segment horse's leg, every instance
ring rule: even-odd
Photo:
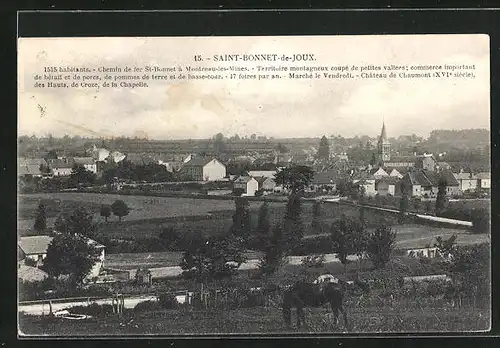
[[[300,314],[300,320],[301,324],[305,324],[305,314],[304,307],[302,306],[300,306],[300,312],[298,309],[298,317]]]
[[[289,307],[283,307],[283,316],[285,324],[287,328],[290,328],[291,324],[291,308]]]
[[[338,310],[338,306],[337,306],[335,301],[334,300],[330,300],[330,305],[332,312],[334,316],[335,324],[339,323],[338,322],[338,314],[339,316]]]
[[[344,322],[345,327],[348,328],[348,322],[347,313],[344,307],[343,306],[342,304],[339,309],[343,316]]]

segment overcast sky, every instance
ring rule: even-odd
[[[485,35],[422,35],[415,36],[254,37],[158,38],[99,38],[19,39],[18,49],[19,73],[19,105],[18,124],[19,134],[101,136],[130,136],[147,134],[151,139],[205,138],[220,132],[228,136],[235,134],[246,135],[254,134],[278,137],[311,137],[334,134],[346,136],[379,134],[383,118],[390,138],[413,133],[424,136],[434,129],[490,128],[489,38]],[[150,88],[88,89],[42,89],[33,87],[33,74],[43,72],[43,66],[101,67],[157,65],[167,67],[185,66],[246,65],[242,63],[195,63],[192,58],[196,53],[205,56],[228,53],[275,53],[279,54],[312,53],[318,58],[314,65],[425,64],[475,64],[476,79],[320,80],[217,81],[149,82]],[[312,65],[294,63],[289,65]]]

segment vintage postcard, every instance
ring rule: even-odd
[[[18,324],[20,336],[75,336],[284,334],[485,332],[491,327],[490,234],[490,89],[489,36],[480,34],[468,35],[408,35],[322,36],[18,38]]]

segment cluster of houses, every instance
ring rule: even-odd
[[[332,153],[327,161],[316,159],[317,150],[313,147],[291,151],[283,146],[261,154],[254,151],[244,155],[234,156],[230,158],[219,158],[188,153],[127,153],[94,147],[88,150],[86,157],[59,157],[55,159],[34,158],[30,159],[22,158],[18,159],[18,176],[30,175],[35,176],[69,176],[75,164],[81,165],[91,172],[98,174],[102,171],[103,164],[111,160],[116,163],[126,160],[134,164],[146,165],[152,163],[164,166],[168,171],[179,173],[183,181],[209,182],[223,181],[232,183],[232,192],[239,191],[244,195],[250,196],[283,192],[283,188],[277,185],[274,178],[277,169],[292,164],[311,166],[315,172],[312,182],[306,189],[307,192],[335,192],[339,181],[348,178],[353,184],[361,186],[366,196],[394,196],[401,195],[403,189],[408,190],[408,194],[413,197],[436,198],[440,182],[446,182],[446,193],[450,196],[459,196],[466,192],[479,191],[489,191],[491,187],[490,172],[454,172],[446,162],[436,160],[432,154],[396,156],[391,153],[391,145],[387,137],[384,123],[377,144],[377,162],[356,168],[349,168],[349,160],[346,153]],[[243,175],[236,176],[227,169],[231,167],[245,167],[246,163],[255,168],[264,168],[269,170],[243,172]]]

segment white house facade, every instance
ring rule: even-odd
[[[204,165],[203,170],[203,177],[204,181],[214,181],[223,179],[226,175],[226,166],[222,163],[216,159],[215,158],[210,161]]]
[[[255,196],[255,192],[259,189],[259,185],[258,181],[254,178],[249,176],[239,176],[233,183],[233,189],[236,190],[242,190],[243,192],[242,196]]]

